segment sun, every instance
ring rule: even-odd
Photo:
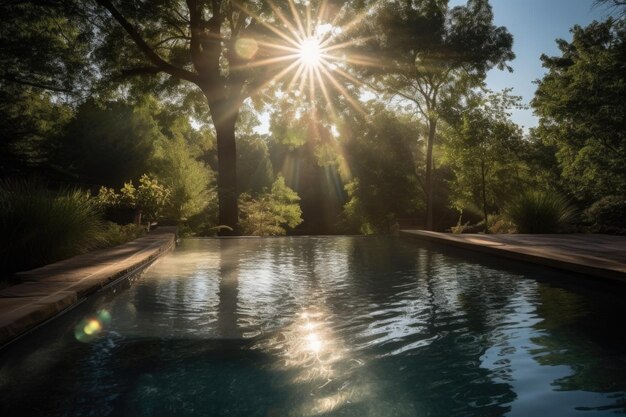
[[[318,38],[308,38],[299,43],[299,47],[298,56],[300,62],[304,65],[308,67],[316,67],[321,64],[322,54],[322,47]]]
[[[234,69],[246,69],[275,66],[276,73],[254,87],[250,92],[250,96],[259,92],[268,85],[285,82],[285,91],[293,91],[294,95],[303,98],[308,97],[310,104],[325,101],[330,118],[336,118],[336,112],[333,105],[333,96],[340,95],[350,105],[360,113],[365,115],[365,111],[345,85],[346,82],[357,87],[367,86],[349,72],[348,65],[381,67],[377,58],[349,52],[352,47],[366,41],[369,37],[353,36],[355,31],[368,16],[369,11],[363,11],[348,22],[340,25],[339,20],[343,14],[331,11],[330,0],[320,0],[316,2],[300,0],[287,0],[285,7],[280,7],[271,0],[267,1],[276,17],[276,21],[269,21],[242,5],[238,6],[243,13],[256,21],[267,33],[264,38],[254,39],[246,37],[237,40],[234,49],[242,60],[241,66]],[[313,10],[313,3],[317,4],[316,11]]]

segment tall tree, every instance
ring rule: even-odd
[[[557,40],[561,55],[553,57],[542,55],[542,63],[549,70],[538,86],[532,105],[540,118],[536,133],[543,141],[556,147],[564,187],[579,200],[589,202],[611,194],[626,195],[626,106],[624,100],[626,91],[626,21],[609,19],[604,22],[595,22],[586,27],[575,26],[572,30],[573,38],[571,42]]]
[[[506,62],[514,58],[512,50],[512,36],[505,27],[498,27],[493,24],[493,13],[488,0],[468,0],[467,5],[448,8],[448,0],[413,0],[402,2],[385,2],[375,7],[368,32],[376,34],[365,46],[378,57],[379,66],[372,65],[369,73],[374,76],[373,88],[412,103],[427,126],[426,154],[424,190],[426,205],[425,228],[433,229],[433,151],[442,110],[458,101],[463,94],[482,83],[488,70],[494,67],[501,69],[508,68]]]
[[[239,2],[223,0],[204,1],[200,0],[164,0],[153,2],[131,2],[107,0],[94,1],[109,13],[103,16],[99,8],[92,9],[93,20],[104,39],[99,54],[112,70],[125,75],[165,75],[164,81],[181,80],[197,86],[205,96],[216,132],[218,160],[219,223],[237,230],[238,218],[238,191],[237,187],[235,126],[241,105],[285,69],[287,52],[279,46],[289,43],[276,27],[284,28],[287,23],[283,18],[294,4],[286,1],[279,4],[258,0]],[[292,62],[299,57],[291,52]],[[108,24],[112,18],[118,25]]]
[[[519,104],[519,97],[509,96],[506,90],[501,93],[492,93],[475,97],[469,101],[460,118],[447,132],[444,142],[444,159],[452,169],[454,176],[450,182],[452,193],[451,197],[452,203],[458,210],[480,208],[483,217],[485,234],[489,232],[488,214],[494,210],[501,209],[514,192],[519,191],[520,187],[528,176],[528,169],[521,158],[529,144],[524,141],[520,128],[510,120],[508,110]]]
[[[365,118],[358,114],[348,120],[342,130],[342,140],[346,153],[346,160],[352,179],[346,186],[350,200],[345,204],[344,214],[356,230],[365,233],[390,233],[398,219],[416,216],[417,211],[423,208],[424,203],[419,194],[419,180],[416,167],[424,160],[421,151],[423,143],[413,140],[415,130],[421,129],[420,123],[410,115],[391,112],[378,103],[368,103],[365,108],[374,116]]]

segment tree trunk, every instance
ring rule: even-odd
[[[486,178],[485,180],[486,174],[485,163],[484,158],[481,162],[481,178],[482,196],[482,200],[484,220],[484,233],[487,234],[488,232],[488,216],[487,212],[486,189]]]
[[[425,192],[426,202],[426,209],[425,230],[433,230],[433,171],[433,148],[435,139],[437,123],[436,119],[429,118],[428,122],[429,128],[427,143],[426,164]]]
[[[238,115],[238,109],[233,106],[229,106],[227,101],[213,102],[209,100],[209,106],[216,131],[218,159],[218,173],[217,182],[219,207],[218,222],[220,226],[227,226],[233,230],[224,228],[219,231],[219,235],[240,235],[240,228],[238,218],[238,198],[236,168],[236,153],[235,126]]]

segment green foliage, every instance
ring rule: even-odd
[[[88,20],[78,10],[74,2],[61,0],[53,1],[3,1],[0,5],[0,13],[2,20],[0,27],[0,43],[2,47],[0,51],[0,91],[25,86],[62,93],[71,93],[90,79],[91,70],[87,64],[94,33],[90,29]]]
[[[139,180],[139,185],[135,187],[132,180],[124,185],[120,190],[120,204],[135,209],[138,215],[137,223],[141,224],[142,218],[149,222],[156,221],[160,216],[164,208],[168,201],[171,190],[162,184],[156,179],[144,173]]]
[[[102,246],[105,242],[102,235],[103,227],[100,208],[89,198],[89,194],[77,189],[64,189],[57,191],[50,191],[42,184],[35,181],[11,181],[5,180],[0,182],[0,257],[0,270],[4,272],[12,272],[30,269]]]
[[[101,186],[97,194],[94,198],[94,202],[99,206],[105,209],[111,207],[117,207],[120,203],[120,196],[116,193],[114,189],[107,187]]]
[[[138,179],[142,173],[149,171],[149,164],[155,142],[164,139],[155,116],[155,111],[148,105],[134,107],[121,101],[100,104],[89,100],[79,108],[74,118],[67,127],[65,135],[58,142],[53,158],[54,164],[66,168],[70,174],[79,178],[82,182],[117,187],[129,179]]]
[[[512,221],[506,213],[500,213],[498,214],[494,214],[489,216],[488,225],[488,229],[489,233],[498,234],[505,234],[516,233],[517,229],[516,225]]]
[[[61,135],[64,128],[71,118],[71,107],[53,101],[53,95],[31,88],[0,88],[0,175],[7,176],[18,175],[35,170],[46,163],[55,139]]]
[[[273,167],[269,157],[268,143],[267,138],[252,133],[240,134],[237,140],[238,157],[237,164],[237,179],[238,187],[241,192],[253,193],[259,193],[265,188],[270,188],[274,180],[274,176]]]
[[[614,195],[605,197],[597,201],[586,210],[583,216],[586,223],[589,224],[590,230],[597,233],[622,234],[626,234],[626,198]]]
[[[144,95],[133,104],[122,101],[100,103],[88,102],[80,107],[73,121],[69,124],[66,135],[58,142],[56,163],[65,167],[82,182],[118,187],[125,181],[137,181],[143,173],[149,172],[171,191],[164,215],[176,222],[183,222],[206,209],[215,192],[215,180],[213,172],[207,165],[205,161],[208,152],[212,150],[214,143],[212,135],[204,128],[194,129],[186,115],[172,114],[172,109],[166,105],[157,101],[152,95]]]
[[[295,227],[302,222],[301,216],[302,212],[299,205],[300,198],[296,192],[286,186],[283,176],[279,176],[272,185],[271,190],[263,193],[254,198],[249,194],[242,194],[240,197],[241,221],[241,226],[245,234],[261,236],[270,235],[285,235],[287,230]]]
[[[512,51],[512,37],[505,27],[496,27],[493,23],[493,13],[488,0],[473,0],[464,5],[449,8],[447,0],[440,1],[377,2],[374,8],[371,2],[357,2],[371,14],[361,34],[371,40],[362,43],[367,52],[376,57],[375,64],[361,70],[362,74],[371,76],[376,88],[391,97],[398,98],[411,106],[427,126],[425,160],[424,192],[426,205],[426,229],[432,229],[435,194],[439,192],[434,183],[434,151],[439,121],[448,108],[457,106],[473,88],[481,86],[488,70],[494,67],[507,68],[506,62],[516,57]]]
[[[529,169],[520,157],[528,145],[522,136],[521,129],[509,119],[508,109],[519,104],[519,98],[510,96],[505,92],[475,97],[464,110],[456,123],[447,130],[443,148],[443,161],[452,169],[454,176],[449,182],[451,191],[450,198],[453,207],[460,211],[477,208],[483,220],[484,228],[488,230],[488,213],[499,212],[505,202],[522,187],[529,177]]]
[[[347,131],[343,140],[347,165],[353,178],[345,187],[349,200],[344,207],[344,214],[352,228],[364,233],[388,233],[392,228],[397,218],[414,216],[423,203],[419,181],[417,176],[422,158],[418,137],[421,125],[405,114],[392,113],[378,104],[370,104],[368,111],[374,115],[367,121],[359,117],[349,120],[344,128]]]
[[[184,221],[206,209],[210,199],[215,192],[212,188],[215,182],[214,174],[203,162],[194,156],[187,141],[180,135],[170,139],[162,139],[155,143],[155,150],[150,164],[151,170],[158,179],[170,190],[167,207],[165,209],[165,215],[176,221]]]
[[[140,237],[146,233],[146,228],[140,225],[132,224],[121,225],[111,222],[105,222],[103,229],[100,235],[100,239],[104,242],[104,246],[116,246]]]
[[[626,19],[615,21],[610,19],[604,22],[595,22],[586,27],[574,26],[571,31],[573,35],[572,41],[556,40],[562,55],[554,57],[542,56],[543,65],[549,70],[540,82],[532,105],[541,119],[536,134],[546,143],[557,148],[556,157],[561,170],[562,186],[579,200],[591,202],[612,194],[626,195],[626,174],[624,161],[626,157],[626,107],[624,99],[626,93]]]
[[[530,190],[522,193],[512,200],[506,209],[506,213],[516,226],[519,233],[557,233],[565,230],[571,223],[574,219],[575,211],[569,204],[565,198],[555,192],[549,191]]]

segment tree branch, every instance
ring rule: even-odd
[[[199,83],[199,79],[198,75],[194,73],[175,66],[166,61],[157,54],[146,42],[137,31],[133,25],[121,14],[109,0],[95,0],[98,4],[107,9],[112,16],[131,37],[139,49],[148,59],[154,66],[159,68],[160,70],[178,78],[197,84]]]
[[[132,76],[151,75],[155,75],[160,72],[164,72],[160,68],[156,67],[137,67],[135,68],[131,68],[125,69],[120,71],[120,76],[125,77]]]
[[[57,92],[68,93],[72,93],[72,90],[68,88],[47,84],[41,82],[26,80],[21,79],[15,76],[8,74],[4,74],[1,78],[2,80],[28,86],[46,90]]]

